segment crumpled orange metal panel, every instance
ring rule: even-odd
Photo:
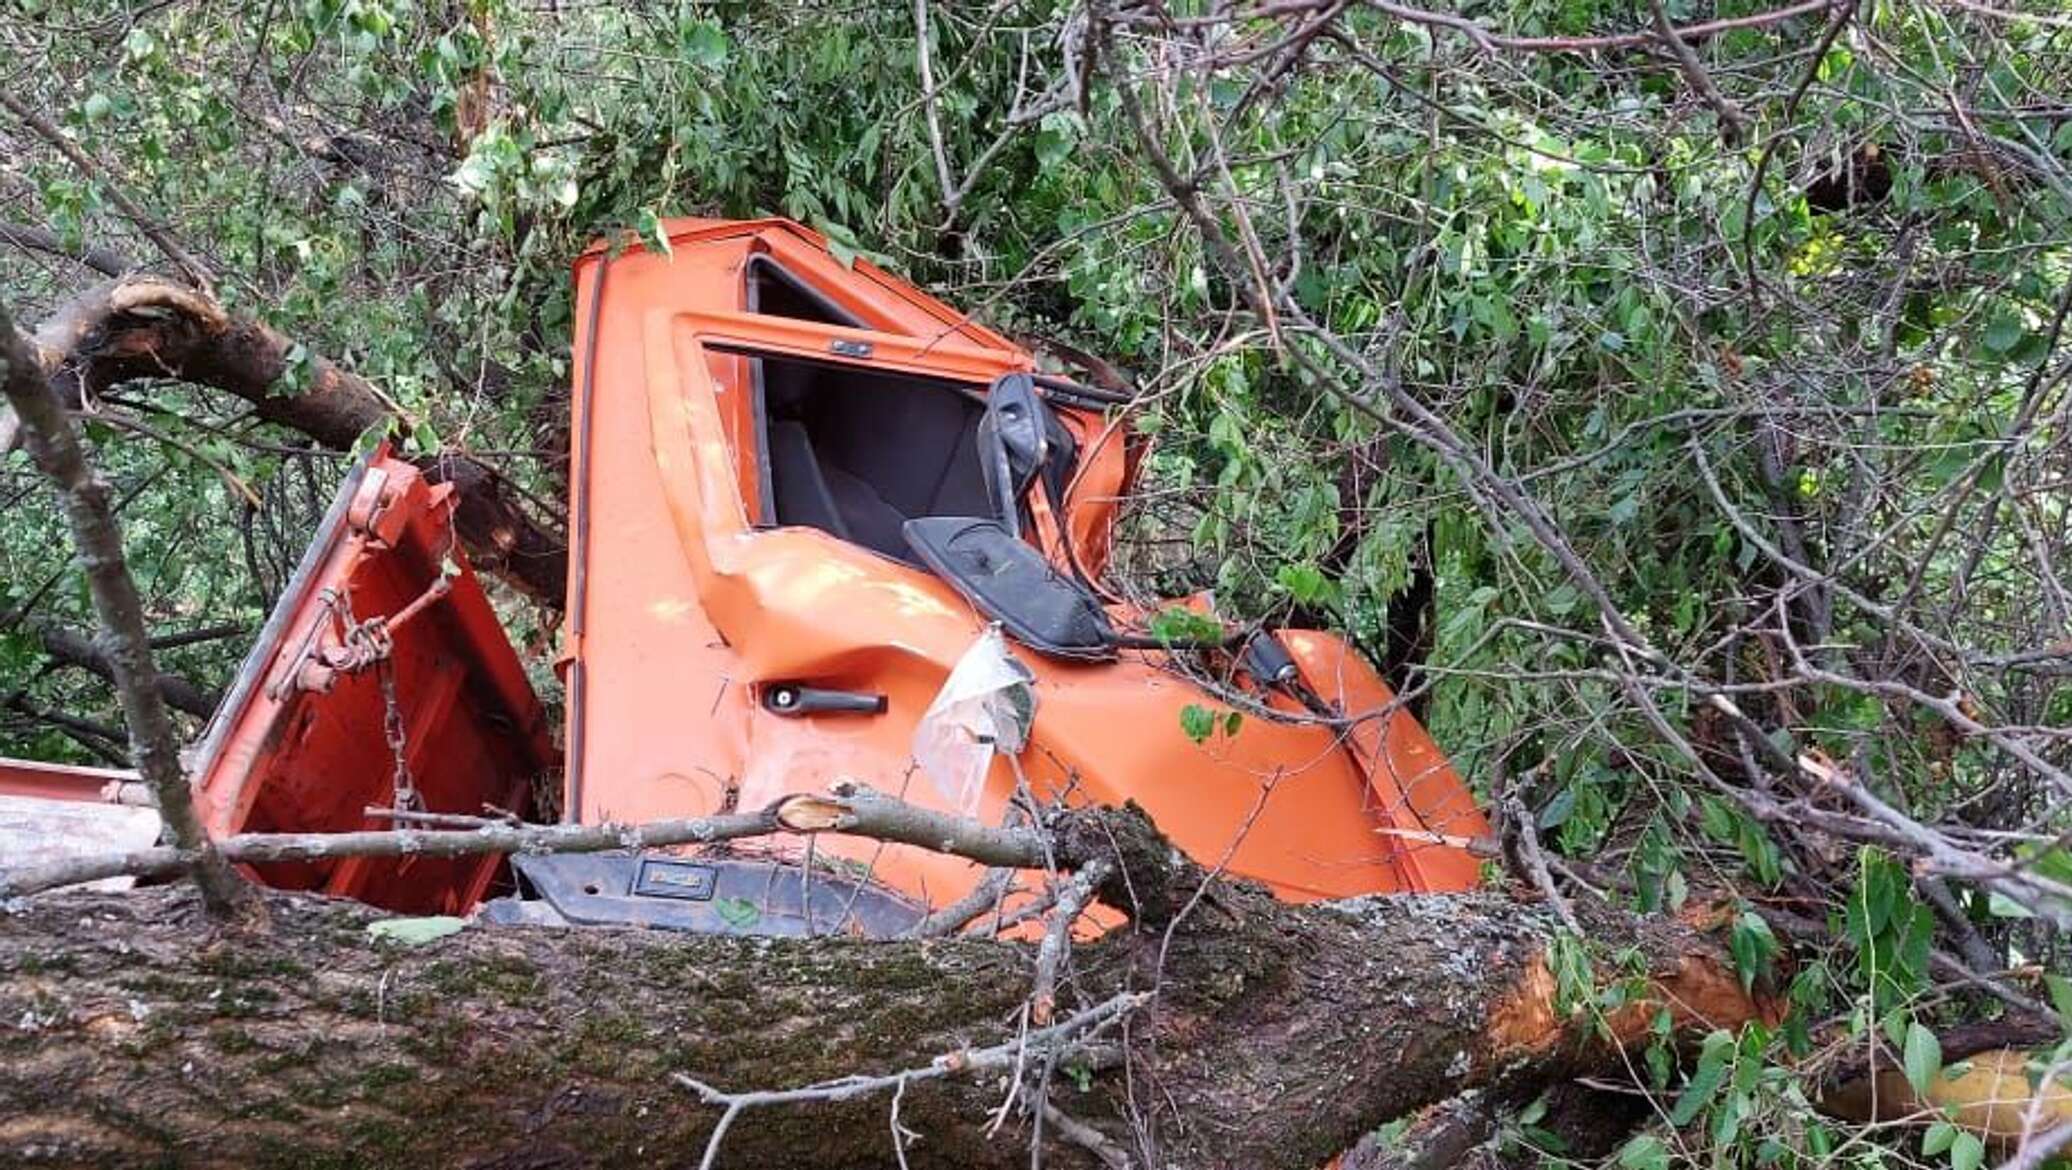
[[[671,223],[671,254],[590,252],[579,263],[571,603],[562,665],[568,682],[567,811],[581,821],[695,815],[852,779],[930,806],[945,803],[910,757],[914,724],[985,623],[951,587],[931,574],[814,529],[758,527],[755,425],[741,350],[954,379],[981,391],[1002,373],[1033,368],[1029,354],[924,294],[862,263],[844,268],[811,233],[783,221]],[[1114,663],[1065,662],[1016,648],[1036,676],[1038,708],[1023,768],[1037,795],[1106,803],[1139,802],[1190,855],[1298,899],[1472,886],[1480,868],[1463,843],[1489,831],[1452,766],[1367,665],[1329,634],[1287,631],[1282,637],[1311,687],[1352,718],[1337,729],[1280,703],[1284,718],[1249,717],[1236,734],[1194,743],[1182,731],[1181,710],[1215,702],[1156,653],[1127,651]],[[1083,408],[1058,410],[1083,451],[1063,522],[1083,565],[1100,565],[1129,462],[1115,421]],[[825,837],[814,847],[870,866],[877,879],[929,903],[956,898],[977,879],[975,867],[931,852]],[[757,253],[773,255],[869,328],[856,329],[744,312],[745,268]],[[884,713],[783,717],[762,708],[759,688],[782,681],[885,695]],[[1006,761],[995,761],[979,815],[1000,818],[1016,780]],[[1057,561],[1059,521],[1037,502],[1039,543]]]
[[[476,578],[454,551],[452,487],[427,483],[418,469],[383,449],[353,471],[205,737],[195,780],[198,807],[210,832],[219,836],[245,831],[333,831],[394,826],[366,810],[394,806],[400,750],[418,809],[478,816],[486,803],[521,813],[531,805],[534,780],[555,770],[556,754],[544,713]],[[461,912],[481,899],[501,859],[366,859],[257,867],[258,876],[272,886],[325,891],[405,912]]]

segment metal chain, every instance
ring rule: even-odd
[[[348,596],[326,589],[323,598],[344,625],[343,647],[346,651],[339,668],[352,672],[373,664],[384,705],[383,730],[392,758],[392,807],[397,811],[425,811],[424,799],[417,789],[407,759],[407,732],[398,695],[393,658],[394,642],[385,617],[355,620]]]
[[[385,653],[377,662],[376,672],[385,705],[384,726],[385,737],[393,758],[393,808],[397,811],[425,811],[423,798],[414,785],[414,780],[407,761],[407,735],[396,690],[395,675],[392,659]]]

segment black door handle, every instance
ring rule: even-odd
[[[762,688],[762,706],[771,713],[786,717],[795,717],[821,713],[882,714],[887,708],[887,697],[880,693],[813,687],[795,683],[768,684]]]

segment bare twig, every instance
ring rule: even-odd
[[[931,32],[927,0],[914,0],[917,65],[922,88],[921,99],[934,162],[946,212],[954,216],[960,199],[960,194],[951,171],[941,125],[940,101],[932,63]]]
[[[1076,873],[1065,879],[1057,896],[1057,905],[1037,950],[1031,1012],[1032,1021],[1039,1026],[1050,1024],[1056,1005],[1056,988],[1060,970],[1069,951],[1071,930],[1094,892],[1112,871],[1112,865],[1105,859],[1097,858],[1090,861]]]
[[[889,1092],[902,1092],[907,1084],[1010,1067],[1025,1050],[1050,1051],[1093,1037],[1149,1000],[1149,993],[1125,991],[1051,1026],[998,1045],[943,1054],[924,1066],[876,1076],[851,1076],[792,1089],[726,1092],[680,1072],[672,1075],[673,1081],[697,1094],[705,1104],[725,1107],[720,1123],[708,1140],[699,1170],[713,1170],[728,1129],[741,1113],[750,1109],[810,1102],[842,1102]]]
[[[829,795],[793,794],[753,813],[661,820],[638,825],[614,824],[537,826],[490,822],[471,829],[431,831],[405,829],[331,833],[247,833],[223,839],[212,847],[224,857],[238,863],[303,862],[359,857],[451,857],[496,853],[559,854],[700,844],[785,832],[807,834],[830,831],[913,845],[1001,866],[1030,869],[1044,864],[1046,836],[1032,829],[993,829],[974,820],[912,805],[853,783],[837,782]],[[165,877],[185,871],[200,859],[194,847],[177,844],[169,847],[75,859],[0,872],[0,897],[17,896],[112,876]]]
[[[1009,889],[1015,870],[1003,868],[990,869],[973,888],[961,898],[930,913],[915,924],[908,932],[908,937],[919,938],[942,937],[953,934],[997,904]]]
[[[2038,1170],[2056,1154],[2072,1144],[2072,1122],[2055,1127],[2022,1143],[2013,1155],[1998,1166],[1998,1170]]]
[[[1520,37],[1497,32],[1461,16],[1380,0],[1370,0],[1371,7],[1401,20],[1460,32],[1486,51],[1499,50],[1542,53],[1589,52],[1636,47],[1659,38],[1660,32],[1633,33],[1583,37]],[[1685,43],[1732,30],[1764,27],[1821,11],[1830,6],[1830,0],[1807,0],[1801,3],[1743,16],[1673,28],[1675,36]]]

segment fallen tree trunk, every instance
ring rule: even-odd
[[[102,285],[71,300],[37,331],[33,341],[39,363],[62,399],[75,409],[111,388],[139,378],[171,378],[221,390],[248,402],[260,418],[290,428],[333,450],[348,450],[360,435],[397,415],[395,405],[364,379],[307,350],[258,319],[229,312],[206,293],[162,277],[133,275]],[[560,606],[566,574],[566,540],[533,517],[520,501],[520,494],[494,467],[458,454],[422,456],[418,461],[434,482],[453,482],[460,494],[455,526],[475,568],[496,574],[542,603]],[[12,447],[11,420],[0,416],[0,453]]]
[[[1051,1165],[1145,1163],[1194,1167],[1314,1168],[1380,1124],[1475,1086],[1506,1094],[1620,1067],[1613,1040],[1643,1043],[1657,1004],[1670,1006],[1682,1031],[1734,1026],[1765,1011],[1711,937],[1687,924],[1582,907],[1601,979],[1634,981],[1630,1006],[1592,1020],[1563,1006],[1553,912],[1495,894],[1390,897],[1297,908],[1177,862],[1139,817],[1108,810],[1056,833],[1067,856],[1097,837],[1117,841],[1104,898],[1136,906],[1136,923],[1076,949],[1058,988],[1058,1019],[1117,1001],[1134,1010],[1089,1049],[1030,1049],[1010,1125],[988,1136],[1014,1074],[954,1072],[964,1053],[1014,1041],[1027,1018],[1034,947],[969,939],[922,942],[778,941],[595,929],[473,928],[414,949],[374,942],[364,928],[375,912],[302,896],[270,895],[272,928],[262,933],[215,932],[197,920],[189,894],[160,889],[123,896],[58,894],[13,903],[0,927],[0,1162],[112,1167],[306,1165],[340,1157],[391,1167],[698,1165],[722,1112],[687,1084],[734,1094],[936,1067],[929,1078],[738,1112],[717,1165],[790,1167],[896,1165],[895,1121],[909,1166],[991,1167],[1027,1164],[1032,1122],[1022,1110],[1044,1082],[1055,1109],[1043,1132],[1078,1139],[1045,1152]]]

